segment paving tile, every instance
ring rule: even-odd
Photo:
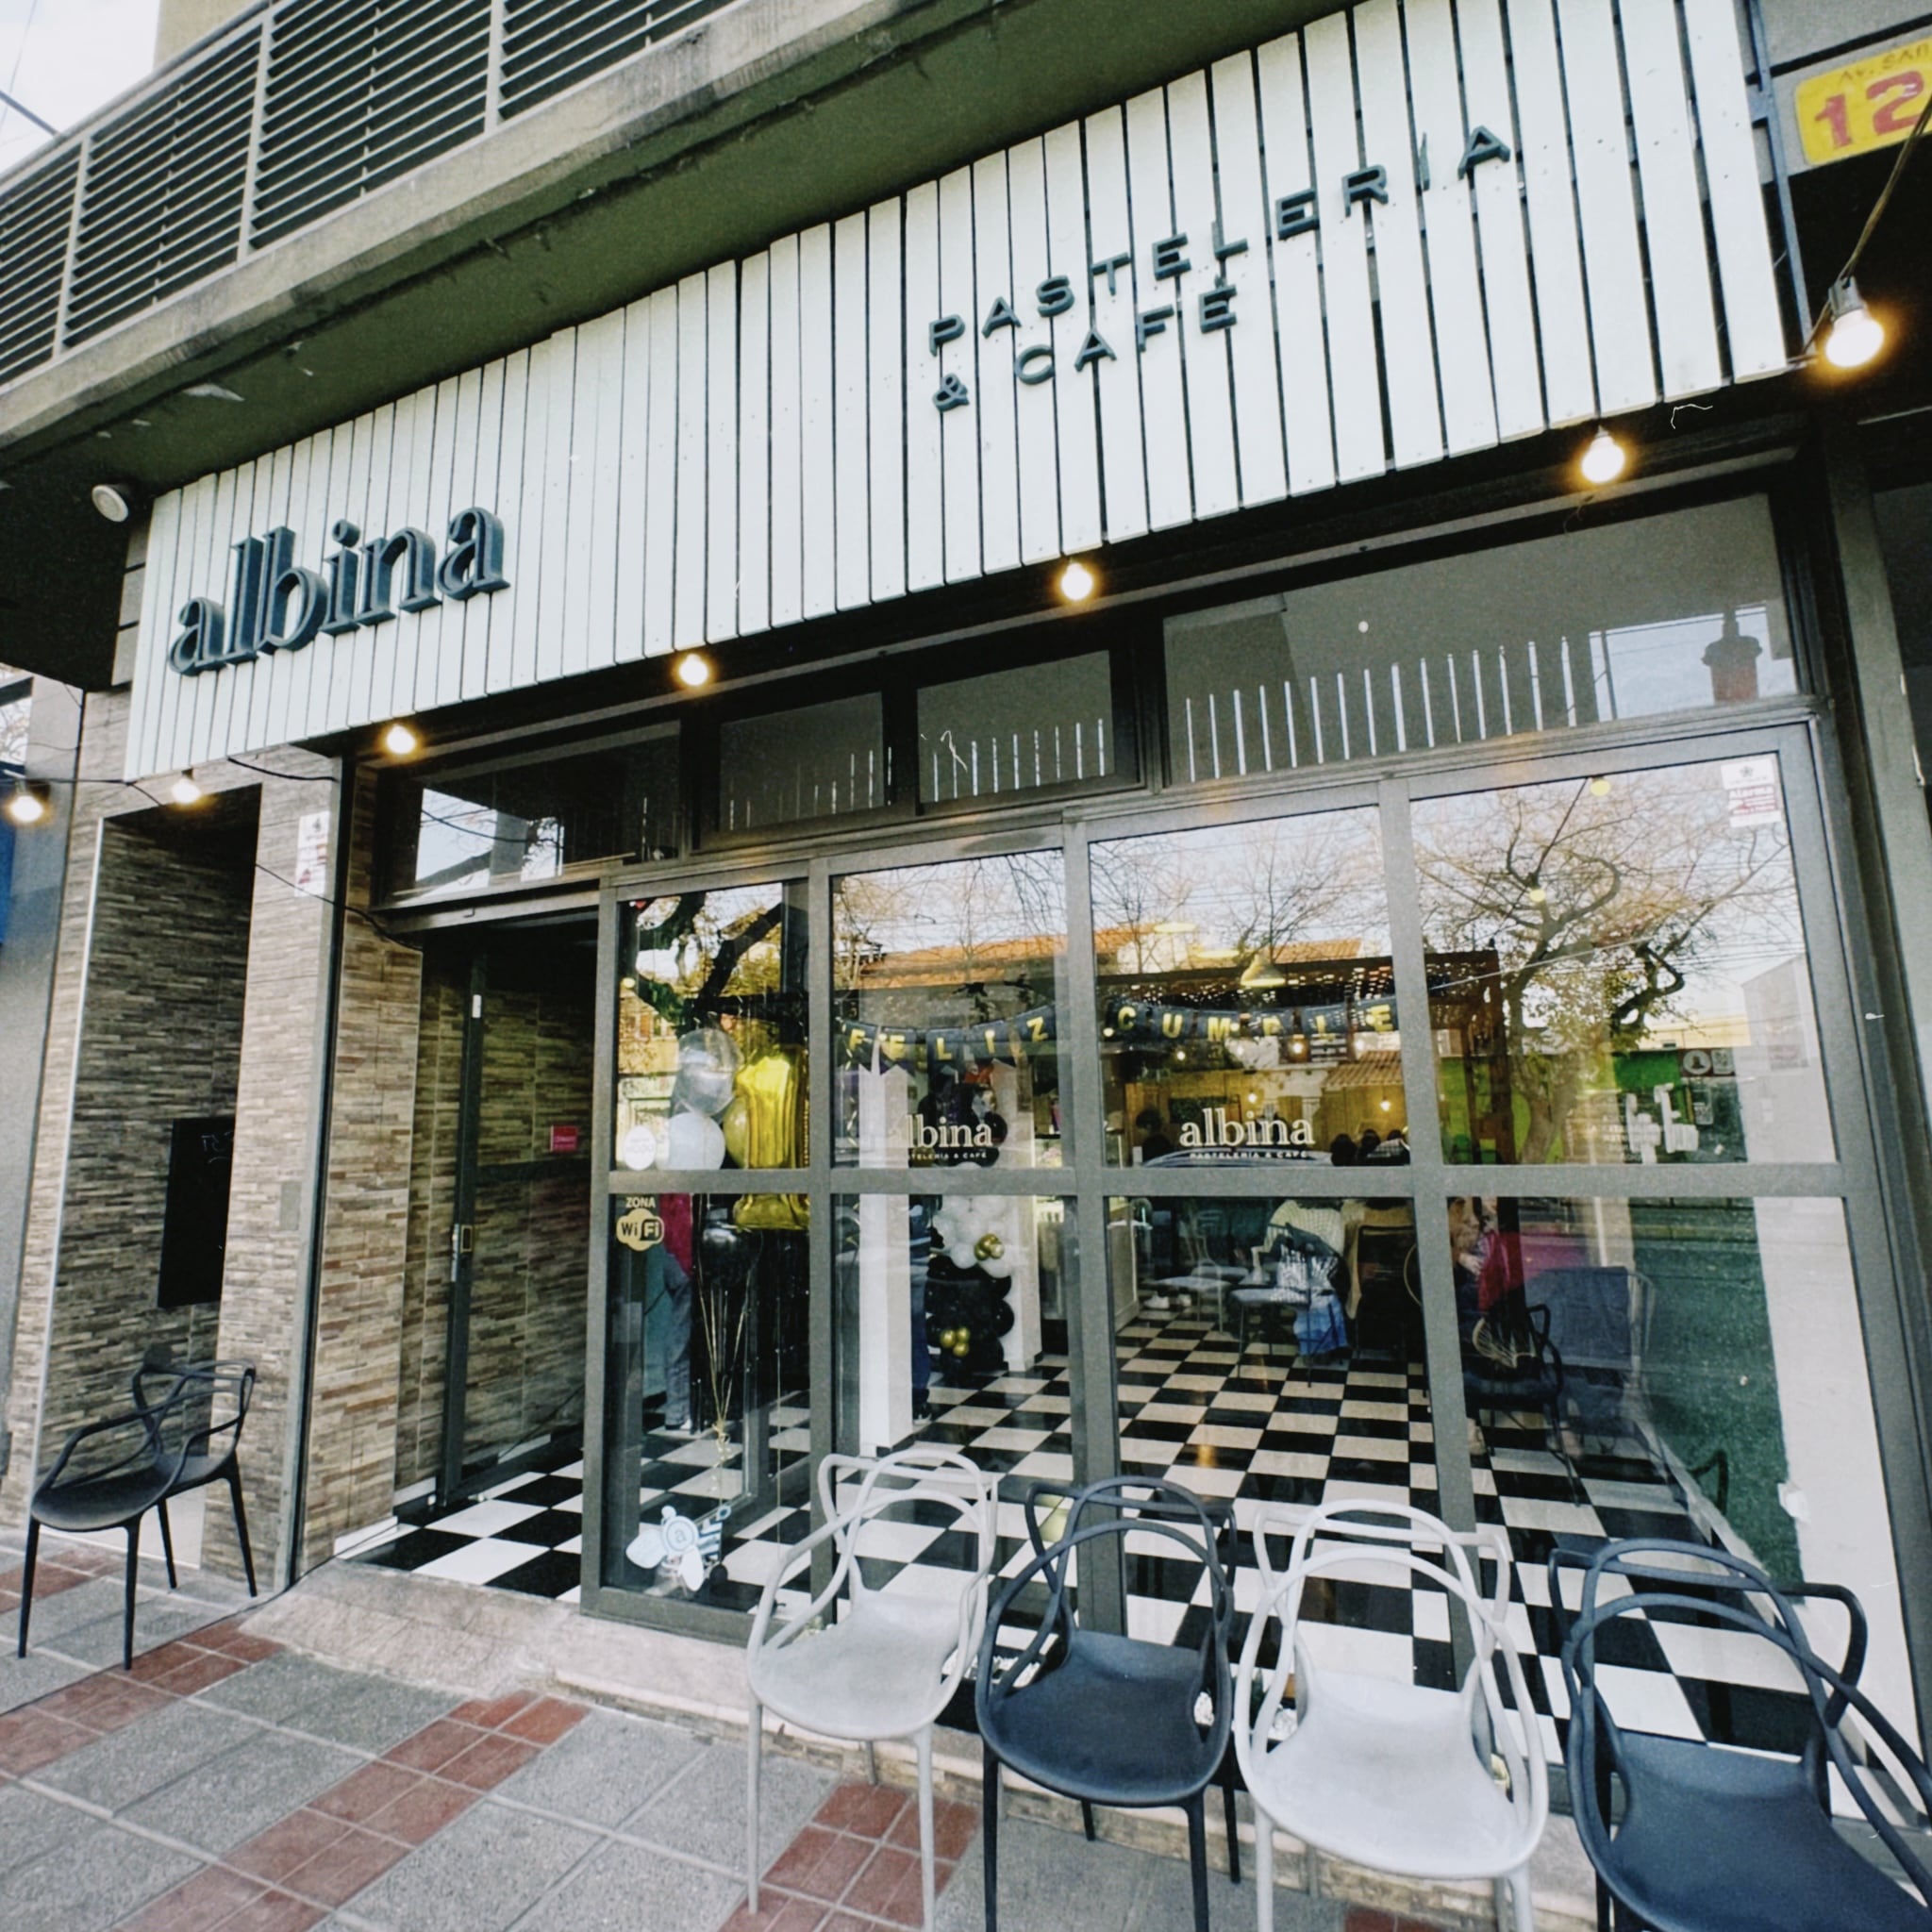
[[[852,1832],[878,1839],[886,1838],[902,1812],[910,1811],[916,1824],[917,1809],[908,1794],[888,1787],[849,1781],[839,1786],[818,1809],[813,1822],[829,1829]]]
[[[166,1653],[178,1653],[178,1659],[168,1671],[150,1674],[147,1678],[156,1688],[176,1696],[191,1696],[249,1668],[243,1660],[219,1653],[195,1650],[186,1645],[163,1646]],[[136,1657],[136,1675],[144,1658]]]
[[[420,1771],[434,1772],[488,1735],[477,1728],[447,1719],[437,1720],[383,1754],[386,1760]]]
[[[449,1714],[455,1721],[474,1724],[485,1729],[496,1729],[538,1701],[527,1693],[514,1693],[493,1700],[474,1700],[459,1706]]]
[[[287,1874],[281,1882],[289,1890],[331,1907],[344,1904],[409,1854],[410,1847],[357,1827],[351,1827],[306,1864]]]
[[[8,1869],[62,1847],[89,1832],[97,1821],[79,1808],[14,1786],[0,1787],[0,1856]]]
[[[352,1828],[343,1821],[306,1807],[227,1852],[225,1862],[238,1870],[277,1884],[343,1837]]]
[[[70,1657],[101,1669],[120,1666],[124,1653],[123,1617],[117,1591],[115,1607],[107,1614],[46,1636],[51,1645]],[[137,1606],[134,1640],[140,1649],[154,1647],[197,1627],[206,1612],[187,1607],[142,1603]],[[42,1636],[38,1605],[33,1624],[36,1637]],[[85,1593],[77,1591],[72,1594],[77,1598]]]
[[[442,1765],[436,1775],[478,1790],[493,1789],[538,1756],[539,1746],[500,1734],[488,1734],[479,1741]]]
[[[562,1738],[498,1788],[504,1796],[591,1824],[614,1827],[634,1813],[708,1747],[683,1730],[614,1712],[592,1709]]]
[[[382,1679],[351,1679],[347,1687],[322,1700],[305,1705],[291,1721],[292,1727],[332,1742],[371,1753],[384,1753],[443,1717],[451,1701],[444,1694]]]
[[[1053,1927],[1055,1932],[1121,1932],[1127,1926],[1143,1864],[1173,1862],[1106,1842],[1091,1844],[1075,1834],[1009,1817],[1001,1823],[999,1915],[1002,1924],[1013,1928]],[[976,1852],[960,1861],[935,1911],[936,1932],[982,1932],[985,1921],[980,1855]],[[1149,1920],[1145,1932],[1173,1932],[1191,1924],[1191,1913],[1164,1922]],[[1238,1895],[1247,1914],[1244,1930],[1254,1924],[1254,1896],[1251,1889]]]
[[[0,1713],[5,1713],[35,1702],[57,1690],[88,1674],[86,1667],[37,1649],[22,1659],[14,1657],[11,1632],[4,1633],[4,1655],[0,1655]]]
[[[735,1878],[666,1857],[653,1849],[616,1842],[601,1851],[536,1905],[517,1925],[517,1932],[712,1932],[741,1896],[742,1888]]]
[[[193,1640],[200,1647],[220,1651],[250,1663],[262,1661],[280,1653],[282,1646],[268,1639],[251,1634],[236,1620],[225,1620],[205,1626],[194,1634]]]
[[[26,1863],[10,1866],[0,1877],[0,1923],[10,1932],[104,1932],[200,1869],[197,1859],[96,1821],[91,1830]]]
[[[826,1908],[821,1901],[798,1899],[767,1887],[761,1890],[759,1911],[754,1914],[742,1901],[722,1928],[722,1932],[814,1932],[826,1922]]]
[[[81,1724],[105,1734],[168,1705],[167,1693],[120,1673],[102,1673],[79,1680],[50,1695],[39,1707],[47,1714]]]
[[[355,1912],[405,1932],[503,1932],[599,1840],[582,1829],[484,1802],[453,1823],[358,1895]]]
[[[934,1853],[937,1860],[952,1863],[963,1857],[975,1840],[981,1821],[978,1806],[934,1798]],[[909,1800],[885,1838],[893,1845],[917,1852],[919,1848],[919,1817],[916,1804]]]
[[[165,1707],[136,1723],[91,1743],[40,1774],[44,1782],[107,1808],[117,1809],[164,1787],[205,1763],[259,1735],[257,1726],[196,1702],[170,1701]]]
[[[405,1793],[413,1790],[423,1782],[421,1774],[384,1762],[368,1763],[310,1802],[313,1808],[346,1822],[361,1823]]]
[[[324,1704],[332,1697],[360,1691],[367,1687],[368,1679],[285,1652],[212,1686],[203,1696],[207,1704],[274,1722],[291,1722],[308,1706]]]
[[[262,1895],[265,1888],[257,1881],[217,1866],[208,1866],[195,1875],[158,1897],[121,1928],[121,1932],[204,1932],[225,1922],[239,1907]]]
[[[527,1707],[500,1726],[509,1735],[541,1745],[553,1744],[581,1722],[586,1713],[586,1707],[564,1700],[545,1697]]]
[[[770,1866],[765,1877],[775,1887],[831,1904],[839,1901],[872,1856],[872,1848],[862,1840],[808,1824]]]
[[[415,1845],[425,1841],[477,1802],[480,1795],[477,1791],[423,1776],[408,1790],[365,1820],[369,1828]]]
[[[899,1925],[921,1925],[924,1918],[921,1863],[918,1856],[891,1847],[880,1847],[874,1854],[838,1902],[847,1911],[858,1912]],[[942,1890],[951,1868],[936,1867],[935,1889]]]
[[[355,1767],[353,1758],[333,1747],[270,1732],[255,1731],[247,1741],[201,1764],[190,1774],[126,1808],[129,1821],[218,1854],[250,1839],[341,1780]]]
[[[713,1743],[701,1749],[689,1769],[625,1823],[625,1832],[730,1871],[741,1868],[745,1854],[745,1757],[742,1746]],[[831,1774],[797,1760],[765,1752],[761,1766],[760,1856],[767,1862],[781,1853],[811,1817],[836,1782]]]
[[[96,1742],[97,1733],[31,1707],[0,1717],[0,1773],[18,1776],[37,1772]]]
[[[287,1892],[270,1891],[262,1895],[222,1923],[220,1932],[308,1932],[326,1916],[326,1908],[296,1898]]]

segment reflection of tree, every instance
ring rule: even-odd
[[[1595,781],[1541,785],[1419,805],[1414,819],[1426,945],[1431,953],[1494,953],[1496,973],[1434,988],[1465,1011],[1470,1052],[1501,1049],[1527,1117],[1516,1158],[1529,1164],[1548,1160],[1582,1091],[1603,1074],[1606,1055],[1640,1047],[1661,1023],[1693,1024],[1725,1011],[1730,986],[1803,950],[1783,821],[1739,829],[1730,824],[1730,797],[1708,766]]]

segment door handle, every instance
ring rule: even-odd
[[[462,1259],[474,1251],[474,1224],[460,1222],[452,1224],[450,1242],[451,1278],[453,1282],[457,1279]]]

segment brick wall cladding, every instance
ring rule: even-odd
[[[129,1375],[147,1349],[159,1346],[178,1358],[212,1355],[220,1308],[214,1304],[164,1310],[156,1306],[170,1154],[170,1126],[175,1118],[234,1112],[241,1054],[242,991],[248,955],[254,798],[236,796],[240,866],[225,853],[196,850],[205,824],[189,828],[181,845],[151,835],[152,812],[105,826],[96,875],[88,997],[74,1077],[72,1133],[42,1423],[42,1460],[53,1455],[71,1430],[127,1406]]]
[[[197,767],[196,778],[210,794],[258,793],[255,864],[236,866],[248,937],[218,997],[241,1010],[240,1057],[227,1076],[238,1124],[219,1333],[210,1308],[192,1312],[185,1347],[256,1360],[260,1379],[241,1457],[258,1571],[272,1577],[280,1556],[291,1367],[300,1352],[330,912],[325,900],[292,888],[299,817],[332,805],[331,761],[286,749],[262,759],[288,775],[270,778],[228,764]],[[16,1450],[0,1494],[0,1522],[21,1522],[34,1472],[58,1449],[65,1337],[93,1333],[97,1280],[69,1272],[87,1253],[89,1224],[63,1217],[63,1195],[81,1202],[108,1141],[118,1180],[144,1190],[165,1184],[165,1141],[157,1167],[132,1174],[115,1116],[90,1099],[99,1029],[124,1002],[120,871],[153,808],[119,783],[130,695],[123,689],[86,700],[80,765],[43,1074],[8,1419]],[[130,986],[137,993],[192,967],[184,945],[141,938],[145,954]],[[231,1573],[239,1568],[226,1509],[209,1508],[203,1560]],[[150,1007],[128,1034],[155,1025],[155,1062],[187,1058]],[[89,971],[89,924],[100,874],[105,919],[96,921],[94,966]],[[171,837],[192,831],[192,818],[167,813]],[[48,1419],[36,1434],[44,1374]],[[113,1365],[122,1389],[131,1359]]]
[[[396,1473],[399,1379],[423,963],[419,953],[383,938],[365,919],[350,916],[344,924],[332,1082],[301,1561],[305,1569],[328,1558],[337,1537],[388,1516]],[[375,784],[366,772],[358,780],[351,817],[347,900],[351,908],[369,905]]]

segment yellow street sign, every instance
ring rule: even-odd
[[[1905,141],[1932,93],[1932,39],[1924,39],[1868,57],[1854,64],[1805,79],[1796,90],[1793,106],[1807,162],[1825,163]]]

